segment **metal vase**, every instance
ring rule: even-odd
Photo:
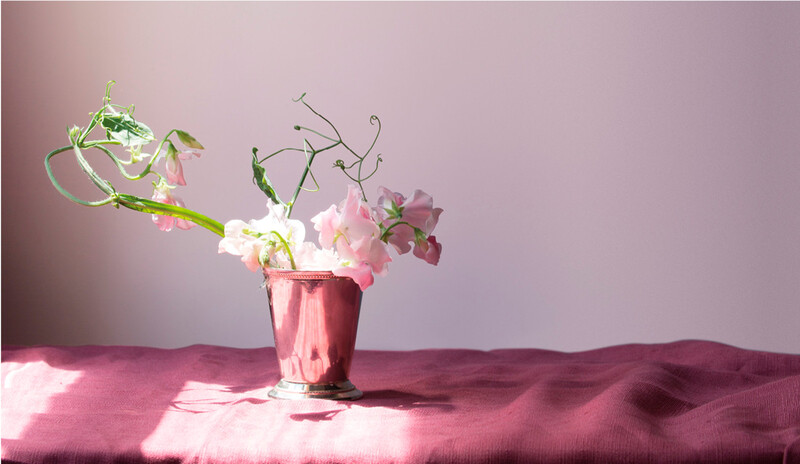
[[[275,344],[282,379],[269,393],[270,397],[282,399],[312,399],[353,400],[360,398],[363,394],[348,379],[354,352],[362,292],[358,285],[350,278],[338,277],[327,271],[295,271],[268,268],[264,270]]]

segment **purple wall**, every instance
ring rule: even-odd
[[[137,105],[137,115],[160,135],[177,126],[191,131],[208,148],[202,158],[184,165],[189,186],[180,191],[188,205],[222,221],[264,216],[264,198],[249,181],[250,147],[276,148],[297,142],[292,124],[312,121],[292,99],[303,92],[359,148],[368,146],[373,132],[367,117],[377,112],[385,126],[378,147],[386,159],[369,192],[381,185],[403,192],[423,187],[445,210],[437,233],[445,249],[438,269],[405,256],[365,295],[358,347],[375,349],[534,347],[573,351],[614,344],[700,338],[764,350],[800,352],[800,4],[788,3],[2,3],[2,343],[131,344],[170,347],[201,343],[248,347],[272,344],[262,280],[229,255],[217,255],[217,238],[201,229],[161,233],[146,216],[126,210],[82,208],[63,199],[49,184],[42,163],[45,153],[67,143],[65,125],[87,125],[87,114],[100,106],[105,81],[115,78],[114,102]],[[323,194],[302,195],[296,217],[305,219],[343,197],[346,183],[328,167],[334,158],[318,162]],[[55,165],[65,184],[97,199],[67,155]],[[274,167],[279,189],[287,196],[298,176],[297,167],[284,162]],[[118,188],[149,196],[148,186],[116,183]]]

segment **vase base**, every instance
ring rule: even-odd
[[[348,380],[342,382],[317,384],[303,383],[293,382],[281,379],[277,385],[268,393],[269,397],[277,399],[287,399],[291,400],[304,399],[350,400],[355,400],[362,397],[363,393],[359,390]]]

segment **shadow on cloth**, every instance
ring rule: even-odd
[[[364,396],[355,404],[351,402],[338,402],[338,408],[325,411],[319,411],[293,414],[288,417],[295,421],[330,421],[338,414],[351,408],[355,405],[362,408],[385,408],[397,410],[434,409],[440,412],[450,412],[456,409],[450,401],[450,397],[445,395],[438,395],[429,397],[413,393],[393,390],[364,391]]]

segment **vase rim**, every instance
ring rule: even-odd
[[[334,275],[332,271],[318,270],[299,270],[270,268],[262,268],[263,272],[266,277],[279,277],[291,279],[316,280],[347,279],[349,277],[342,277]]]

